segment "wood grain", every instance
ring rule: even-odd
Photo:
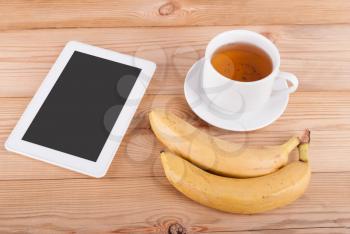
[[[349,228],[345,227],[341,228],[290,228],[282,229],[284,228],[268,229],[253,230],[243,231],[236,231],[232,230],[228,231],[210,231],[211,234],[224,233],[229,233],[250,234],[254,234],[258,233],[265,234],[282,234],[280,233],[287,234],[323,234],[321,233],[328,234],[348,234],[349,230]],[[145,229],[148,231],[143,231],[145,230],[141,228],[142,232],[139,232],[140,228],[127,228],[125,229],[120,229],[119,228],[118,233],[149,233],[149,228]],[[195,231],[189,233],[209,233],[205,231],[207,230],[202,231],[203,228],[198,227],[190,228]],[[166,228],[165,228],[161,230],[166,230]],[[159,233],[157,229],[156,233]],[[169,226],[171,225],[170,223]]]
[[[165,148],[157,141],[149,128],[148,115],[152,108],[162,108],[170,111],[208,132],[223,139],[244,145],[259,146],[280,144],[293,135],[301,135],[304,128],[310,128],[312,132],[312,144],[310,150],[313,172],[330,172],[345,171],[350,172],[350,166],[348,140],[350,136],[350,100],[348,92],[297,92],[291,98],[289,106],[283,116],[273,124],[263,129],[247,133],[235,133],[212,127],[198,119],[188,107],[182,95],[146,95],[143,100],[132,122],[108,173],[106,177],[128,177],[159,176],[164,175],[159,161],[159,151]],[[1,180],[28,179],[78,178],[85,176],[5,151],[3,146],[6,139],[19,118],[30,99],[26,98],[0,98],[0,162]]]
[[[311,184],[305,195],[294,203],[286,207],[261,215],[235,215],[217,211],[205,207],[193,202],[175,190],[164,177],[143,178],[93,179],[51,180],[25,181],[0,181],[0,187],[5,189],[0,189],[0,233],[13,232],[48,233],[55,232],[69,233],[73,232],[86,233],[165,233],[169,224],[176,222],[182,224],[188,231],[205,231],[210,233],[217,231],[233,231],[287,228],[340,228],[344,230],[350,227],[350,186],[350,173],[313,173]]]
[[[321,234],[323,233],[328,234],[332,233],[333,234],[345,234],[349,232],[349,228],[345,227],[341,227],[343,228],[298,228],[278,229],[270,229],[256,230],[242,231],[244,232],[238,231],[241,234],[263,233],[261,234],[281,234],[279,233],[288,234]],[[212,232],[215,233],[223,233],[221,232]],[[234,231],[231,233],[237,233],[237,232]]]
[[[202,56],[208,41],[218,33],[239,27],[210,27],[148,28],[120,28],[64,29],[32,30],[0,32],[0,97],[32,97],[67,41],[76,40],[141,57],[155,61],[158,65],[157,70],[148,90],[148,94],[182,94],[184,79],[188,70],[194,62]],[[247,26],[246,28],[262,33],[275,42],[281,52],[282,64],[281,70],[292,72],[299,76],[300,84],[299,91],[329,91],[350,90],[350,82],[348,82],[350,75],[350,53],[349,49],[350,25],[325,25],[293,26]]]
[[[289,1],[267,0],[263,1],[255,0],[248,1],[242,0],[231,1],[221,0],[213,2],[209,0],[192,1],[188,0],[173,0],[169,1],[163,0],[145,0],[139,1],[131,0],[114,1],[110,0],[76,1],[61,0],[49,1],[30,1],[20,0],[6,1],[0,1],[1,16],[0,29],[22,29],[55,28],[100,27],[150,26],[167,26],[212,25],[240,25],[263,24],[316,24],[349,23],[350,19],[348,12],[350,5],[348,0],[329,1],[325,0],[301,0]]]

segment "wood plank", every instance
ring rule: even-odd
[[[56,232],[75,233],[165,233],[169,225],[173,223],[180,223],[190,232],[202,231],[209,232],[254,230],[290,228],[350,228],[350,173],[314,173],[310,186],[304,196],[291,205],[268,213],[257,215],[237,215],[221,212],[205,207],[193,202],[178,192],[163,177],[146,178],[90,179],[56,180],[21,181],[0,181],[0,188],[6,188],[0,190],[0,233],[15,232],[52,233]]]
[[[165,148],[155,139],[149,127],[147,115],[152,108],[162,108],[167,109],[184,118],[190,122],[214,135],[230,141],[254,146],[273,145],[282,143],[293,135],[300,135],[304,128],[310,128],[312,132],[312,143],[310,152],[312,160],[313,172],[327,172],[350,171],[348,140],[350,136],[350,95],[345,92],[298,92],[291,97],[289,106],[283,116],[275,123],[263,129],[246,133],[238,133],[222,130],[208,125],[195,116],[189,108],[182,95],[146,95],[143,100],[133,120],[107,175],[107,177],[127,177],[160,176],[164,175],[159,160],[159,151]],[[28,98],[0,98],[0,164],[1,180],[30,179],[79,178],[85,176],[5,151],[3,144],[22,113],[29,100]]]
[[[349,228],[345,227],[340,227],[342,228],[303,228],[277,229],[270,229],[256,230],[242,231],[244,232],[238,231],[241,234],[263,233],[264,234],[281,234],[279,233],[288,234],[323,234],[321,233],[330,234],[328,233],[337,234],[344,234],[349,233]],[[213,232],[216,233],[223,233],[221,232]]]
[[[28,97],[32,96],[59,54],[66,42],[73,39],[106,48],[138,56],[155,61],[159,65],[148,90],[148,94],[182,94],[184,78],[188,70],[194,62],[202,56],[207,43],[212,37],[221,32],[241,27],[187,27],[173,28],[169,27],[161,28],[106,28],[32,30],[0,32],[0,97]],[[300,84],[299,91],[321,91],[350,90],[349,78],[350,74],[350,51],[346,49],[349,43],[348,39],[350,35],[350,25],[311,25],[307,26],[247,26],[246,28],[262,33],[274,41],[281,50],[282,64],[281,70],[292,72],[299,76]]]
[[[230,1],[226,0],[215,1],[215,4],[208,0],[193,1],[185,0],[168,1],[158,0],[129,1],[95,0],[86,2],[81,0],[72,2],[67,0],[43,1],[12,0],[14,1],[0,1],[1,17],[0,29],[25,29],[48,28],[105,27],[148,26],[176,26],[199,25],[240,25],[263,24],[317,24],[350,23],[350,17],[348,13],[350,7],[349,1],[345,0],[330,1],[324,0],[301,0],[289,1],[267,0],[263,1],[253,0],[247,2],[243,0]]]

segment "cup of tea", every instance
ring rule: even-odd
[[[295,92],[298,86],[298,79],[291,73],[280,71],[280,55],[278,50],[274,44],[268,39],[262,35],[248,30],[234,30],[220,33],[210,41],[205,52],[205,59],[202,76],[202,87],[205,94],[209,100],[211,106],[223,113],[230,114],[259,111],[269,99],[274,89],[274,83],[281,79],[290,82],[290,86],[283,90],[276,91],[276,93],[281,92],[286,92],[291,93]]]

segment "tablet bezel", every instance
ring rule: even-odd
[[[150,61],[124,54],[74,41],[69,41],[62,51],[34,96],[7,140],[5,144],[5,149],[36,159],[84,174],[98,178],[105,175],[115,155],[140,102],[153,75],[156,68],[156,64]],[[22,140],[23,137],[34,118],[55,84],[66,65],[75,51],[77,51],[109,60],[139,68],[141,71],[118,117],[100,154],[96,162],[36,144]]]

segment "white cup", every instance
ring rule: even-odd
[[[209,103],[222,113],[229,114],[242,113],[256,111],[262,108],[269,99],[273,90],[273,86],[277,79],[281,79],[289,81],[291,83],[291,87],[278,91],[291,93],[295,92],[298,86],[298,79],[292,73],[282,72],[279,70],[280,66],[280,55],[278,50],[274,44],[265,37],[258,33],[246,30],[233,30],[219,34],[210,41],[205,52],[205,59],[202,76],[202,87],[205,94],[211,103]],[[212,66],[211,61],[212,56],[217,49],[221,46],[232,43],[247,43],[252,44],[264,50],[272,60],[273,68],[272,72],[264,78],[256,81],[248,82],[242,82],[230,79],[222,75]]]

